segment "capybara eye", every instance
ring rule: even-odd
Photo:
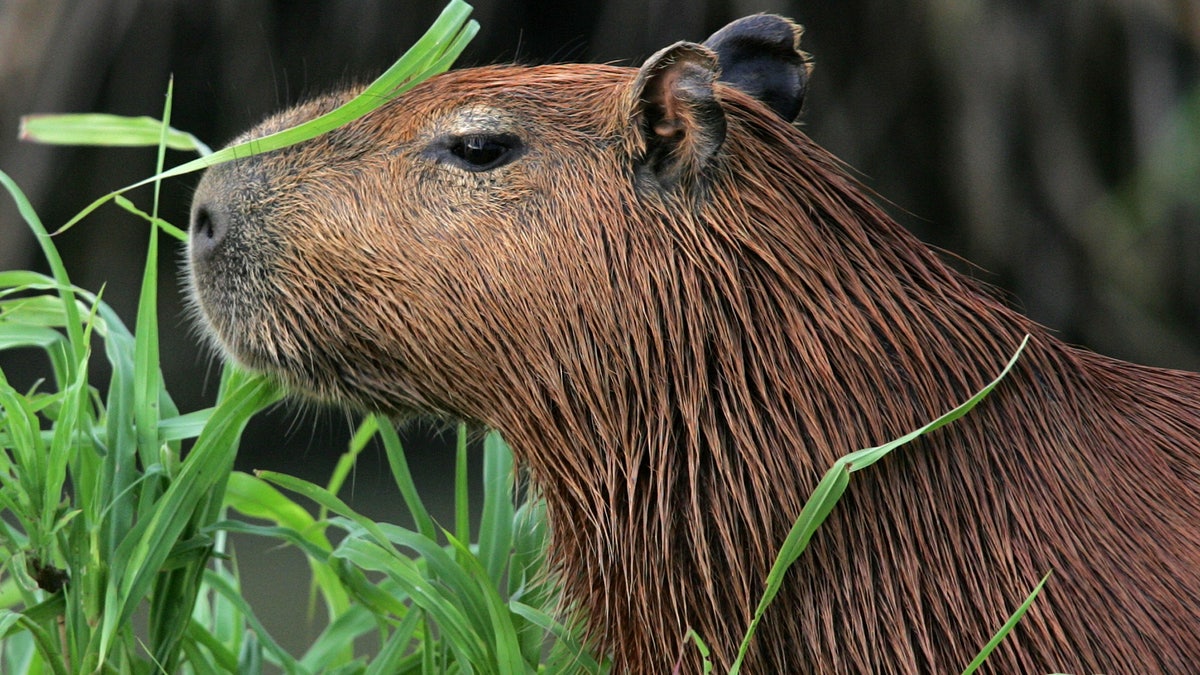
[[[520,146],[520,142],[516,137],[509,135],[471,134],[449,138],[448,149],[463,168],[473,171],[484,171],[493,169],[507,163],[516,157],[516,151]]]

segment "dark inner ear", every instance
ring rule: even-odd
[[[721,76],[721,80],[760,100],[786,120],[794,121],[800,113],[811,70],[811,59],[799,49],[802,27],[780,16],[759,14],[734,21],[712,35],[703,45],[717,53]]]
[[[712,91],[716,76],[716,57],[711,51],[693,43],[680,42],[656,53],[642,66],[634,83],[637,126],[644,154],[643,167],[663,186],[698,180],[724,141],[726,129],[724,112]]]

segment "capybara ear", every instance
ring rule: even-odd
[[[712,88],[717,76],[717,57],[712,51],[696,43],[680,42],[659,51],[649,58],[641,68],[633,84],[635,133],[639,137],[634,141],[643,154],[643,168],[665,188],[681,182],[695,182],[724,142],[726,131],[725,114]]]
[[[777,15],[758,14],[734,21],[712,35],[703,45],[717,54],[720,71],[720,80],[760,100],[789,122],[795,120],[800,113],[812,67],[810,56],[799,49],[803,27]]]

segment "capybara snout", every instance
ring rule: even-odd
[[[692,628],[705,640],[718,670],[730,668],[780,546],[821,474],[841,455],[899,437],[956,406],[991,380],[1027,334],[1030,344],[1007,379],[966,417],[921,438],[860,474],[785,581],[746,655],[744,673],[927,673],[961,671],[1047,571],[1054,577],[1029,614],[989,659],[990,672],[1185,673],[1200,661],[1200,375],[1141,367],[1072,348],[955,270],[891,219],[845,171],[795,125],[811,74],[797,26],[779,17],[755,16],[731,24],[702,44],[677,42],[634,69],[597,65],[497,66],[452,72],[430,79],[363,118],[303,144],[214,167],[201,180],[193,209],[188,258],[193,298],[209,335],[230,358],[280,379],[297,393],[363,410],[474,420],[501,431],[545,498],[553,532],[551,555],[568,606],[582,610],[598,647],[612,653],[614,673],[701,672],[701,658],[685,637]],[[352,96],[346,91],[284,111],[247,135],[253,138],[312,118]]]

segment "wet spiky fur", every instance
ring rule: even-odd
[[[1045,573],[1055,574],[1028,616],[990,660],[987,673],[1184,673],[1200,664],[1200,375],[1133,366],[1067,346],[954,271],[883,213],[824,150],[748,96],[717,86],[729,133],[704,173],[665,190],[639,179],[630,69],[574,65],[472,69],[435,78],[369,117],[301,147],[218,168],[205,177],[196,204],[225,210],[245,244],[192,264],[195,293],[205,318],[228,353],[317,397],[395,414],[417,411],[481,421],[502,431],[549,503],[555,559],[567,599],[585,610],[598,645],[614,654],[616,672],[670,673],[689,626],[707,640],[719,669],[731,662],[777,548],[821,473],[841,454],[889,440],[954,407],[994,377],[1027,333],[1032,342],[1011,375],[973,413],[862,472],[793,571],[758,632],[745,673],[929,673],[961,670]],[[515,131],[528,145],[521,160],[486,174],[462,174],[428,159],[429,142],[465,118]],[[286,113],[267,127],[295,123],[337,103],[338,96]],[[686,672],[698,672],[695,651],[684,649]],[[223,271],[245,268],[252,284]]]

